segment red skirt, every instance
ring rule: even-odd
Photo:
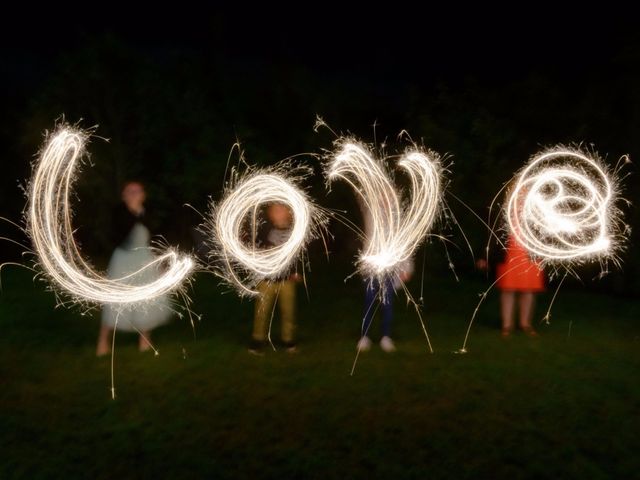
[[[522,246],[512,237],[510,237],[507,244],[507,249],[504,263],[498,264],[496,269],[497,281],[497,287],[502,290],[524,292],[539,292],[544,291],[545,287],[544,273],[538,264],[530,259],[529,255],[526,249]]]

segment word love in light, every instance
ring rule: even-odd
[[[404,262],[409,259],[431,228],[438,213],[442,194],[441,179],[442,167],[438,156],[433,152],[420,150],[416,148],[406,151],[400,158],[398,165],[408,174],[411,185],[411,192],[403,207],[400,194],[395,188],[383,163],[375,158],[362,143],[340,139],[337,151],[330,160],[326,173],[329,181],[340,179],[346,181],[355,191],[363,205],[366,230],[365,247],[358,260],[359,269],[367,277],[381,279],[385,276],[394,275]]]
[[[517,176],[508,201],[506,216],[511,232],[538,259],[551,263],[610,258],[614,255],[620,229],[619,212],[615,206],[616,180],[599,161],[578,150],[556,148],[535,156]],[[53,284],[76,300],[126,306],[154,299],[178,289],[194,268],[193,258],[168,249],[140,270],[163,268],[160,276],[145,285],[130,285],[129,278],[109,279],[94,271],[82,257],[74,240],[70,199],[74,178],[84,155],[89,133],[63,124],[48,140],[37,160],[28,190],[29,202],[26,212],[27,226],[39,264]],[[287,273],[304,253],[305,246],[325,222],[326,217],[297,184],[305,175],[288,165],[238,175],[207,220],[207,232],[211,235],[218,272],[244,294],[256,294],[255,287],[260,281],[280,278]],[[397,165],[409,176],[410,192],[404,203],[383,162],[375,158],[363,143],[341,138],[326,167],[327,181],[344,180],[354,189],[367,213],[365,246],[358,259],[358,268],[365,277],[379,279],[396,275],[432,228],[442,203],[442,165],[436,153],[413,148],[401,155]],[[248,219],[253,218],[253,236],[260,205],[282,203],[290,209],[292,218],[290,236],[280,245],[263,250],[242,240]]]
[[[106,278],[94,271],[81,256],[73,237],[72,212],[69,199],[78,166],[84,154],[89,135],[82,130],[68,126],[61,126],[48,140],[38,158],[28,190],[29,202],[26,213],[27,227],[39,264],[53,284],[77,301],[126,306],[151,300],[176,290],[195,267],[193,260],[170,249],[128,277],[114,280]],[[154,269],[165,265],[164,272],[150,283],[143,285],[131,285],[126,282],[127,278],[132,277],[147,269]]]

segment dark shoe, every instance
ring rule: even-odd
[[[266,342],[262,341],[252,340],[249,345],[248,349],[248,353],[257,356],[264,356],[265,352],[265,350]]]

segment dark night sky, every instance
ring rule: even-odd
[[[419,9],[390,2],[379,7],[362,8],[333,6],[319,3],[300,4],[299,8],[236,6],[210,7],[180,6],[143,8],[110,4],[94,4],[83,8],[33,9],[6,19],[0,34],[4,61],[2,81],[6,89],[26,81],[37,83],[56,56],[104,33],[112,33],[132,45],[159,56],[173,49],[193,50],[197,55],[224,57],[231,65],[248,62],[302,65],[322,75],[372,76],[389,87],[421,77],[420,83],[441,79],[453,81],[461,77],[470,76],[501,83],[537,70],[552,71],[566,78],[576,74],[615,75],[615,62],[620,56],[636,54],[628,51],[627,45],[637,34],[631,13],[613,7],[592,9],[583,6],[572,10],[536,3],[509,8],[422,5]]]

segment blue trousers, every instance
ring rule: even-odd
[[[393,300],[394,294],[393,283],[390,278],[381,283],[377,280],[365,281],[365,300],[363,321],[362,330],[362,335],[369,335],[372,321],[376,310],[376,302],[381,302],[378,308],[382,311],[382,336],[391,336],[391,327],[393,316]]]

